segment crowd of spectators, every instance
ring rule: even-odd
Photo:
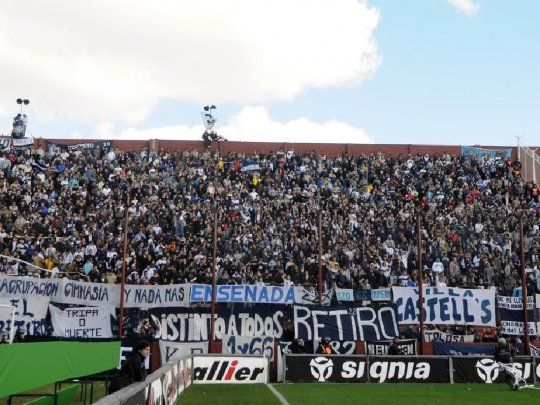
[[[520,275],[518,215],[523,215],[527,287],[530,293],[537,291],[540,278],[540,200],[538,187],[521,179],[519,164],[503,158],[441,155],[388,156],[381,152],[365,156],[343,156],[332,158],[311,153],[298,154],[282,150],[267,154],[232,153],[220,157],[217,152],[129,151],[110,150],[58,151],[50,154],[41,149],[22,148],[0,153],[0,274],[22,275],[38,273],[42,277],[61,277],[107,283],[119,282],[122,267],[123,227],[126,205],[129,212],[127,270],[128,284],[211,283],[214,212],[218,215],[218,284],[254,283],[315,286],[318,268],[318,215],[321,211],[324,282],[330,287],[366,289],[414,284],[417,277],[416,214],[421,213],[422,259],[425,284],[480,288],[496,287],[501,294],[510,295],[521,285]]]

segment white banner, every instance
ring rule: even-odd
[[[434,324],[496,326],[495,289],[467,289],[447,287],[424,287],[424,324]],[[396,306],[399,324],[418,324],[418,289],[411,287],[392,287],[393,301]]]
[[[474,335],[455,335],[436,330],[424,331],[424,338],[426,342],[439,341],[448,342],[467,343],[474,342]]]
[[[305,305],[315,305],[319,303],[318,298],[318,290],[310,290],[305,288],[301,286],[294,287],[295,291],[295,303]],[[331,300],[335,289],[330,289],[324,291],[322,295],[322,305],[331,305]]]
[[[47,308],[50,300],[47,297],[37,297],[28,297],[14,298],[0,297],[0,305],[12,306],[15,307],[15,323],[14,327],[15,333],[19,328],[24,330],[27,335],[46,335],[46,322]],[[10,335],[12,327],[11,310],[4,310],[0,312],[0,332],[4,332]]]
[[[159,344],[161,359],[161,364],[163,365],[169,362],[176,361],[184,357],[188,357],[193,355],[202,354],[207,354],[209,346],[209,341],[192,342],[173,342],[165,341],[160,339]]]
[[[274,357],[274,338],[270,336],[253,337],[249,336],[222,335],[222,354],[228,354],[261,355],[267,357],[273,362]]]
[[[247,356],[238,356],[234,355],[228,356],[194,356],[192,365],[193,367],[193,384],[200,384],[210,383],[217,384],[244,384],[267,383],[268,379],[268,359],[263,357]]]
[[[120,284],[94,283],[64,279],[44,279],[29,277],[20,277],[0,275],[0,297],[7,297],[12,298],[41,296],[50,298],[51,302],[77,305],[94,306],[119,307],[120,299]],[[126,285],[124,297],[124,304],[126,308],[152,308],[164,306],[171,307],[189,307],[189,284],[177,284],[175,285],[149,285]]]
[[[115,309],[111,307],[88,307],[68,308],[63,311],[53,305],[49,305],[49,309],[53,328],[53,335],[62,337],[73,338],[113,338],[111,319],[115,317]]]
[[[337,301],[344,302],[349,302],[354,301],[354,290],[352,289],[344,289],[336,287],[335,289],[336,299]]]

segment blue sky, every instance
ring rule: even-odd
[[[17,108],[11,98],[21,96],[31,98],[31,134],[44,137],[179,138],[198,138],[201,129],[200,108],[204,101],[217,103],[218,131],[235,140],[300,140],[420,144],[513,145],[516,141],[514,135],[524,135],[523,144],[540,145],[540,46],[540,1],[466,0],[373,0],[360,2],[319,0],[291,7],[291,2],[276,2],[273,10],[262,10],[262,14],[275,13],[276,20],[287,11],[291,17],[283,22],[283,44],[276,38],[275,24],[249,23],[258,13],[256,1],[250,10],[242,0],[234,0],[229,10],[216,10],[217,15],[234,27],[241,25],[243,29],[228,36],[214,24],[215,32],[200,33],[197,26],[187,26],[177,35],[194,39],[182,44],[183,54],[174,70],[164,72],[160,83],[160,65],[152,65],[147,59],[160,59],[155,45],[117,49],[104,37],[103,44],[94,46],[97,35],[90,26],[64,48],[56,46],[64,33],[51,32],[51,41],[40,45],[44,50],[34,62],[52,65],[43,75],[15,62],[0,69],[8,83],[0,82],[8,89],[0,99],[0,115],[3,133],[9,130],[11,111]],[[216,60],[223,69],[208,68],[207,64],[184,67],[186,54],[190,56],[189,65],[207,46],[211,51],[204,60]],[[54,0],[60,11],[49,18],[51,26],[62,20],[68,30],[71,10],[60,0]],[[10,8],[4,17],[8,20],[16,13],[32,18],[32,10]],[[190,10],[187,14],[215,10],[211,0],[204,0],[200,9]],[[121,24],[114,27],[104,22],[103,35],[116,36]],[[28,52],[39,53],[26,41],[12,38],[19,50],[28,47]],[[78,67],[56,76],[55,70],[59,62]],[[144,12],[125,16],[125,23],[132,25]],[[313,14],[303,19],[302,7],[313,4]],[[174,89],[174,71],[182,71],[181,83]],[[147,41],[143,26],[131,36],[141,36],[141,43]],[[177,11],[181,16],[189,3],[179,2]],[[164,53],[170,53],[178,44],[164,44]],[[232,13],[236,7],[242,8],[245,20]],[[276,59],[260,66],[255,59]],[[122,83],[122,70],[129,71],[126,82]],[[478,8],[467,15],[464,5]],[[191,91],[183,90],[191,83],[198,84]],[[327,58],[337,62],[334,66],[324,64]],[[111,88],[110,103],[103,95]],[[88,87],[81,83],[81,77],[88,77]],[[38,78],[26,81],[24,73]],[[160,27],[167,23],[161,18],[156,23]],[[138,55],[147,49],[149,58]],[[78,58],[68,55],[71,48]],[[231,64],[228,55],[236,55]]]

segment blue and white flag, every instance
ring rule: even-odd
[[[242,172],[253,171],[260,170],[260,166],[259,166],[258,162],[245,161],[243,165],[240,170]]]
[[[498,296],[497,299],[502,334],[523,336],[524,321],[523,323],[523,311],[522,298],[520,297],[504,296]],[[535,298],[532,296],[527,296],[527,313],[529,334],[533,336],[537,335],[537,326],[535,322],[534,309],[535,311]]]

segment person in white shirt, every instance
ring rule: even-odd
[[[441,263],[440,258],[436,258],[438,259],[432,264],[432,270],[434,273],[441,274],[444,270],[444,266],[442,262]]]

